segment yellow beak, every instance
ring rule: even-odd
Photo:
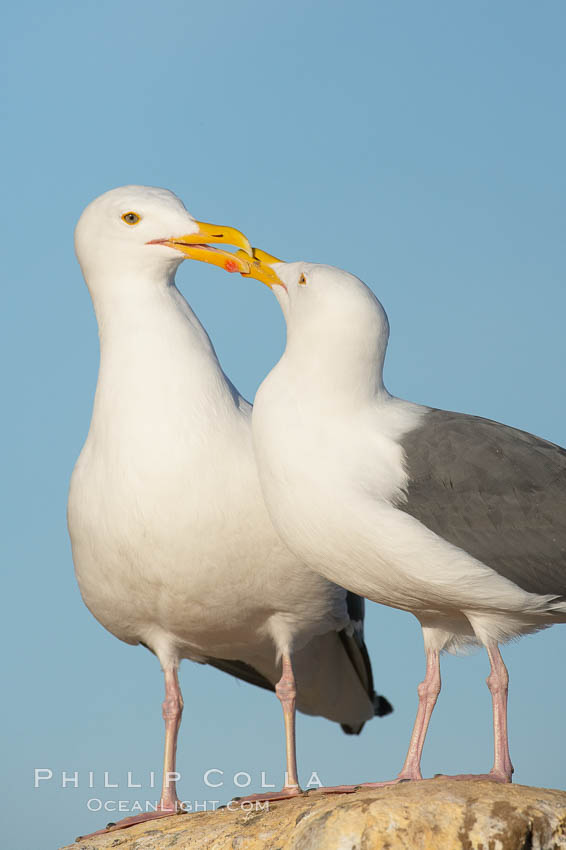
[[[243,251],[237,251],[235,256],[239,259],[246,262],[249,267],[249,271],[241,271],[242,276],[247,277],[251,277],[262,282],[271,288],[275,285],[285,286],[271,266],[275,263],[282,261],[258,248],[253,248],[252,258],[245,256]]]
[[[189,258],[219,266],[229,272],[248,272],[250,264],[253,260],[252,248],[245,235],[233,227],[221,226],[197,221],[198,228],[197,232],[169,239],[152,240],[151,244],[163,244],[179,251]],[[237,254],[212,247],[207,243],[218,243],[240,247]]]

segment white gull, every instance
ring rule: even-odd
[[[298,793],[294,731],[295,698],[298,709],[337,721],[349,732],[357,732],[371,716],[391,710],[386,700],[374,696],[371,671],[362,633],[363,601],[304,567],[279,540],[263,503],[253,455],[250,407],[223,373],[207,333],[174,284],[175,270],[188,255],[233,269],[244,268],[231,254],[199,244],[228,242],[250,249],[246,239],[236,230],[196,222],[176,196],[166,190],[131,186],[109,191],[88,205],[76,227],[76,252],[94,304],[100,333],[100,367],[90,431],[71,478],[68,518],[77,578],[85,604],[104,627],[127,644],[143,644],[156,654],[165,674],[165,744],[163,786],[157,817],[177,811],[178,801],[174,780],[176,742],[183,704],[176,672],[181,658],[211,664],[259,686],[275,689],[284,709],[288,775],[284,790],[270,798]],[[147,813],[120,822],[120,828],[152,816]]]
[[[485,645],[492,668],[487,683],[492,694],[495,756],[488,779],[510,782],[513,770],[508,748],[507,717],[508,676],[498,644],[566,620],[566,450],[537,437],[487,419],[424,407],[392,396],[385,388],[382,373],[389,333],[387,314],[371,290],[351,274],[329,266],[306,263],[282,263],[258,250],[251,274],[271,285],[287,321],[287,345],[283,356],[258,390],[253,413],[254,443],[263,492],[274,524],[292,552],[319,574],[377,602],[414,613],[422,625],[427,662],[425,679],[418,689],[419,706],[407,756],[397,780],[421,779],[420,761],[427,728],[440,688],[439,653],[467,643]]]

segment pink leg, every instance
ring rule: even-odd
[[[255,794],[242,798],[238,798],[240,802],[257,801],[275,801],[290,798],[301,794],[297,772],[295,726],[296,704],[296,685],[290,656],[282,655],[282,675],[275,688],[276,694],[282,706],[284,718],[286,749],[286,768],[285,783],[283,789],[278,792]]]
[[[162,712],[165,723],[165,740],[162,787],[160,801],[157,807],[156,811],[146,812],[123,819],[114,824],[110,824],[107,828],[76,839],[78,841],[98,835],[102,835],[153,819],[169,816],[179,813],[183,813],[176,791],[176,756],[177,740],[183,708],[183,701],[178,680],[177,667],[165,670],[165,699],[162,705]]]
[[[489,774],[465,774],[450,777],[457,780],[480,779],[504,783],[510,783],[514,771],[509,752],[507,722],[508,674],[497,643],[486,645],[491,667],[490,673],[486,681],[492,696],[494,740],[494,764]]]
[[[162,712],[165,723],[165,740],[163,770],[162,789],[159,807],[162,811],[176,812],[180,804],[176,790],[176,755],[178,735],[184,704],[178,681],[178,672],[176,668],[165,672],[165,699],[162,706]]]
[[[364,783],[352,786],[338,786],[318,789],[323,793],[350,793],[359,788],[376,788],[394,784],[404,781],[422,779],[420,765],[424,743],[432,713],[436,703],[441,686],[439,655],[438,650],[426,649],[427,662],[425,678],[418,686],[419,705],[410,741],[408,752],[402,769],[396,779],[382,782]]]
[[[418,687],[419,705],[406,759],[402,769],[397,778],[399,781],[406,780],[417,780],[422,779],[420,765],[424,743],[432,713],[434,709],[441,687],[439,656],[438,650],[426,650],[427,662],[425,678]]]
[[[511,782],[514,770],[510,757],[508,742],[507,715],[508,685],[509,678],[507,669],[503,661],[498,645],[494,644],[487,647],[488,654],[491,666],[491,670],[487,680],[487,684],[492,696],[493,710],[494,745],[494,764],[490,774],[496,781]]]

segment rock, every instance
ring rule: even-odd
[[[455,781],[448,778],[435,779],[339,795],[309,794],[283,802],[271,803],[268,811],[244,811],[232,803],[233,810],[226,809],[163,818],[71,845],[61,850],[105,850],[110,847],[124,850],[316,850],[461,850],[566,850],[566,792],[515,785],[500,785],[486,781]]]

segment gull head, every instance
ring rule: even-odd
[[[287,324],[288,344],[301,348],[304,354],[310,351],[313,357],[340,357],[344,359],[369,352],[385,352],[389,334],[389,325],[386,313],[381,304],[369,287],[353,274],[332,266],[305,262],[288,263],[275,261],[268,264],[278,283],[272,283],[271,288],[281,307]]]
[[[358,394],[363,386],[373,392],[384,390],[382,372],[389,335],[389,324],[385,310],[370,288],[354,275],[333,266],[304,262],[281,262],[271,255],[254,248],[249,272],[242,272],[243,276],[256,278],[269,286],[280,304],[287,326],[287,343],[283,359],[294,374],[309,382],[320,393]]]
[[[183,203],[176,195],[165,189],[142,186],[124,186],[104,193],[89,204],[83,212],[75,229],[75,250],[85,278],[90,287],[98,280],[116,280],[121,277],[142,277],[168,281],[173,279],[176,268],[186,257],[218,265],[228,271],[245,271],[248,267],[243,257],[251,255],[251,248],[247,239],[238,231],[233,228],[199,222],[188,212]],[[213,247],[209,243],[239,246],[238,256],[225,250]]]

